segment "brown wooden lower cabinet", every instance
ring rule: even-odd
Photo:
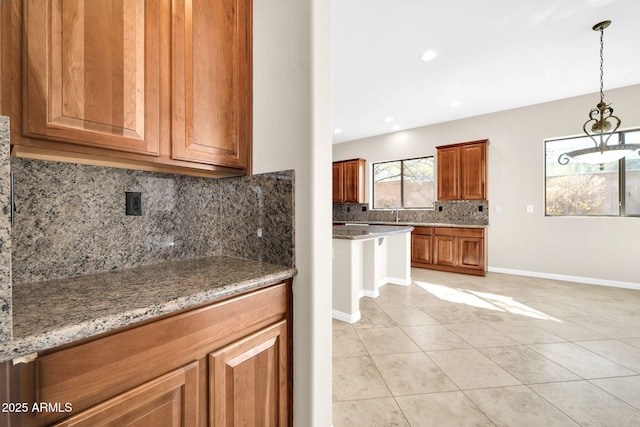
[[[411,263],[412,267],[428,268],[433,263],[432,254],[432,241],[433,227],[426,227],[416,226],[412,232],[411,237]]]
[[[13,366],[11,361],[0,364],[0,378],[5,376],[11,386],[5,393],[10,401],[27,403],[29,408],[41,403],[58,403],[58,411],[45,410],[40,412],[30,410],[7,419],[10,427],[131,425],[136,426],[288,426],[292,425],[292,365],[291,280],[207,306],[187,311],[59,349],[40,353],[34,362]]]
[[[457,266],[458,252],[456,237],[452,236],[448,236],[436,235],[434,238],[434,264],[441,266],[448,266],[453,267]]]
[[[194,362],[189,365],[171,372],[93,407],[54,425],[62,427],[90,427],[104,425],[113,425],[170,426],[197,425],[198,403],[197,397],[198,389],[198,363]]]
[[[287,321],[283,321],[212,353],[209,357],[210,418],[215,426],[286,426],[288,417],[287,407],[278,403],[287,401]]]
[[[412,267],[432,269],[485,276],[487,264],[486,249],[486,240],[484,228],[431,227],[414,227],[412,234]]]

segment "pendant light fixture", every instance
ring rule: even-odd
[[[618,160],[632,153],[640,148],[640,144],[616,144],[608,145],[609,140],[616,130],[620,127],[621,121],[617,116],[613,115],[613,110],[610,105],[604,102],[603,83],[603,35],[604,31],[612,22],[608,20],[594,25],[592,29],[600,32],[600,101],[595,108],[591,109],[588,120],[583,124],[583,130],[588,137],[592,140],[595,145],[594,147],[576,150],[565,153],[559,156],[558,161],[561,165],[567,165],[571,158],[581,162],[600,165],[600,170],[604,170],[604,164]]]

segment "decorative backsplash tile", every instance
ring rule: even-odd
[[[152,264],[168,260],[195,258],[214,255],[227,255],[289,266],[294,266],[293,233],[294,173],[289,171],[234,178],[212,179],[86,165],[14,158],[11,163],[15,183],[16,215],[12,233],[13,281],[18,283],[81,275]],[[142,216],[125,216],[125,192],[142,192]]]
[[[472,201],[468,200],[460,201],[435,201],[435,209],[399,209],[398,214],[398,222],[413,223],[439,223],[465,225],[489,225],[489,208],[487,200]],[[395,211],[387,209],[369,209],[367,204],[344,203],[346,204],[333,204],[333,221],[359,221],[382,222],[395,222]]]
[[[11,213],[10,192],[10,145],[9,134],[10,126],[8,117],[0,116],[0,231],[0,342],[12,339],[12,312],[11,257],[11,232],[10,217]]]
[[[293,184],[293,171],[286,171],[219,180],[220,209],[219,226],[224,235],[221,239],[223,253],[229,255],[288,266],[294,266]]]

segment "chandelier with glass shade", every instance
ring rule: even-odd
[[[594,25],[592,29],[600,32],[600,101],[595,108],[591,109],[588,120],[584,123],[583,128],[584,133],[592,140],[595,146],[587,148],[579,149],[564,153],[559,156],[558,161],[561,165],[567,165],[571,158],[581,162],[592,164],[599,164],[600,171],[604,169],[604,164],[619,160],[635,152],[640,149],[640,144],[625,144],[623,143],[608,145],[609,140],[620,126],[621,120],[613,114],[613,108],[604,102],[603,83],[603,35],[604,31],[612,22],[608,20]]]

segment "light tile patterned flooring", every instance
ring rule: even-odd
[[[480,277],[413,269],[414,283],[408,287],[389,285],[382,287],[378,299],[361,298],[362,320],[351,325],[333,319],[333,427],[418,426],[616,426],[640,426],[640,291],[620,289],[493,273]]]

